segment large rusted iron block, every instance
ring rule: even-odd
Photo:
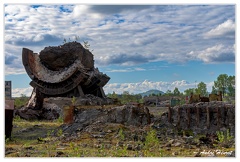
[[[49,97],[80,97],[86,94],[92,94],[99,97],[106,97],[104,93],[103,88],[107,83],[111,79],[107,75],[102,73],[96,68],[94,66],[93,54],[88,50],[83,47],[80,43],[76,42],[71,42],[65,44],[61,46],[53,47],[47,47],[38,54],[34,53],[30,50],[26,48],[23,48],[22,53],[22,61],[26,71],[29,76],[32,80],[30,84],[34,89],[31,97],[28,104],[28,107],[32,107],[35,109],[41,109],[42,105],[43,99]]]

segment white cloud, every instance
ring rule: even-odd
[[[208,38],[221,37],[225,36],[226,37],[233,37],[234,39],[235,31],[235,24],[232,20],[228,20],[223,23],[219,25],[215,28],[210,30],[210,31],[205,34],[205,37]]]
[[[31,95],[33,88],[31,87],[27,87],[29,88],[18,88],[12,89],[12,97],[20,97],[22,94],[27,96],[31,96]]]
[[[207,48],[201,51],[191,51],[188,55],[192,58],[193,58],[201,60],[206,63],[213,63],[226,62],[230,62],[234,63],[235,61],[235,44],[232,46],[226,46],[222,44],[220,44],[210,47]]]
[[[134,67],[136,68],[132,68],[120,69],[116,69],[106,70],[106,72],[111,72],[109,73],[114,72],[128,72],[141,71],[146,71],[146,69],[138,67]]]
[[[83,15],[87,13],[89,11],[87,11],[89,7],[90,6],[84,5],[76,5],[73,10],[73,16],[76,18],[78,18]]]
[[[113,83],[107,84],[104,88],[105,93],[112,93],[113,91],[118,94],[122,94],[124,91],[128,91],[130,93],[135,93],[133,94],[141,93],[152,89],[156,89],[165,92],[168,90],[169,90],[173,91],[175,88],[176,87],[180,90],[178,91],[185,92],[183,91],[189,88],[195,88],[198,83],[190,83],[184,80],[171,82],[165,82],[161,81],[157,82],[154,82],[146,80],[142,82],[132,83]],[[208,82],[210,83],[204,83],[207,85],[207,89],[210,93],[213,85],[213,82]]]
[[[165,61],[170,62],[186,62],[196,58],[209,63],[214,59],[209,56],[193,57],[189,57],[189,51],[202,51],[217,44],[221,44],[225,47],[232,46],[235,42],[234,38],[225,39],[222,35],[228,35],[229,32],[235,31],[235,19],[234,5],[227,5],[217,6],[211,5],[207,6],[195,5],[191,6],[183,5],[152,5],[139,5],[128,6],[122,5],[118,6],[98,5],[44,5],[36,7],[32,7],[29,5],[13,5],[5,6],[5,55],[10,54],[19,57],[16,59],[21,61],[21,47],[26,47],[38,53],[46,46],[54,46],[62,44],[64,38],[74,40],[74,36],[79,36],[81,41],[88,40],[93,50],[96,66],[110,65],[115,64],[124,66],[139,65],[149,62]],[[12,69],[10,73],[14,73],[14,66],[10,65],[5,65]],[[207,33],[208,39],[202,38],[202,33]],[[218,35],[218,40],[214,39],[214,33]],[[13,51],[12,47],[16,49],[20,49],[19,51]],[[231,52],[229,55],[234,57]],[[220,62],[225,60],[217,60]],[[216,28],[211,28],[216,25]]]

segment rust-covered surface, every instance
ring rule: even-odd
[[[94,67],[94,62],[92,53],[88,50],[84,48],[80,43],[75,42],[71,42],[65,44],[61,46],[53,47],[45,47],[39,54],[33,53],[33,51],[23,47],[22,54],[22,61],[26,71],[29,76],[32,80],[30,84],[34,89],[32,95],[35,99],[30,99],[33,104],[28,104],[38,109],[42,107],[36,106],[39,94],[41,98],[52,97],[76,97],[83,96],[86,94],[92,94],[99,97],[105,97],[104,93],[103,88],[107,83],[111,79],[106,74],[100,73],[98,69]]]
[[[10,110],[14,110],[14,100],[10,100],[6,99],[5,102],[5,109]]]
[[[63,114],[64,118],[64,124],[72,124],[74,121],[74,107],[72,106],[66,106],[65,105]]]

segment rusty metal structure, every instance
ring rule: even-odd
[[[14,100],[10,99],[5,99],[5,138],[11,138],[12,129],[13,125],[13,120],[14,104]]]
[[[235,105],[228,103],[224,103],[220,101],[214,101],[210,102],[202,102],[190,104],[186,104],[168,108],[168,113],[166,113],[165,117],[168,121],[168,122],[172,124],[178,128],[185,129],[196,129],[196,127],[198,131],[204,128],[204,126],[206,131],[210,131],[210,127],[212,129],[211,131],[215,132],[221,128],[223,127],[228,128],[226,127],[232,128],[229,130],[234,131],[235,129]]]
[[[5,138],[11,138],[12,129],[13,125],[13,120],[14,104],[14,100],[12,98],[12,82],[10,81],[5,81]]]
[[[91,94],[99,97],[106,98],[103,88],[107,83],[111,79],[107,75],[102,73],[96,68],[94,66],[93,54],[89,50],[84,48],[80,43],[76,42],[71,42],[65,44],[61,46],[53,47],[47,47],[38,54],[26,48],[22,48],[22,62],[24,66],[27,73],[32,80],[29,84],[33,87],[33,91],[27,107],[32,107],[35,109],[42,109],[43,100],[44,98],[53,97],[84,97],[85,94]]]

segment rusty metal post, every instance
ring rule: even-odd
[[[44,96],[44,95],[37,87],[36,90],[36,104],[34,108],[34,109],[41,110],[43,106]]]
[[[211,127],[210,126],[210,113],[208,105],[206,108],[207,122],[207,128]]]
[[[218,129],[221,125],[221,111],[220,107],[216,107],[217,109],[217,123]]]
[[[74,106],[65,106],[64,109],[64,114],[63,112],[64,120],[64,124],[72,124],[73,123],[74,111]]]
[[[171,111],[171,107],[169,105],[168,110],[168,122],[171,123],[171,114],[172,116]]]
[[[222,119],[221,120],[223,125],[225,125],[226,119],[226,115],[227,117],[226,112],[226,110],[227,108],[225,104],[224,107],[221,107],[221,117]]]
[[[181,115],[180,110],[181,112],[181,107],[179,107],[177,111],[178,115],[177,126],[179,129],[180,125]]]
[[[188,129],[190,127],[190,123],[191,119],[189,118],[191,118],[190,113],[190,107],[188,107],[187,110],[187,121]]]
[[[11,138],[12,129],[13,125],[13,118],[14,104],[14,100],[5,100],[5,139],[10,138]]]
[[[196,109],[196,119],[197,127],[199,127],[199,120],[200,116],[199,111],[200,111],[199,107],[195,107]]]

